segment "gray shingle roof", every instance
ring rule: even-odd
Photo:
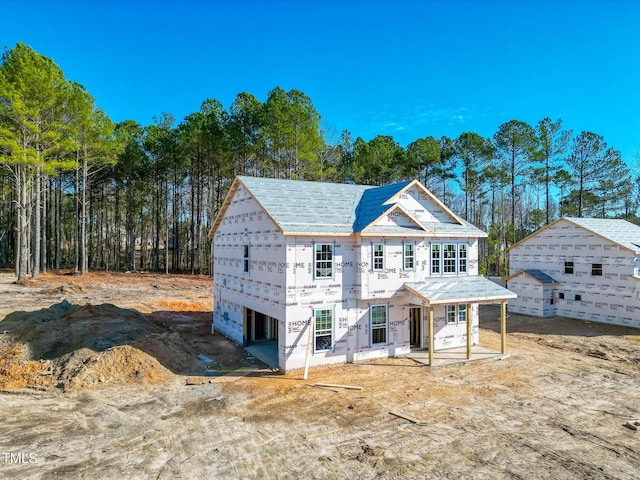
[[[370,186],[276,179],[244,176],[239,176],[238,180],[244,185],[285,233],[349,234],[362,231],[393,205],[385,203],[412,182],[408,181],[384,186]],[[486,234],[467,222],[442,224],[435,222],[425,225],[426,231],[419,227],[413,228],[394,225],[371,227],[367,232],[384,234],[389,233],[423,234],[435,233],[442,235],[486,236]]]
[[[532,277],[544,285],[553,284],[557,284],[558,282],[550,276],[540,270],[536,269],[525,269],[524,272]]]
[[[484,277],[480,276],[468,276],[466,277],[445,277],[431,278],[421,282],[416,282],[406,283],[405,287],[411,292],[422,298],[430,305],[458,303],[469,303],[485,301],[498,301],[516,298],[516,294],[491,281]]]
[[[565,220],[575,224],[630,250],[640,253],[640,226],[621,219],[606,219],[584,218],[564,217]]]

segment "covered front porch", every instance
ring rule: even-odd
[[[506,343],[506,305],[508,300],[516,298],[516,294],[481,276],[463,277],[435,278],[419,282],[405,284],[405,289],[411,295],[410,304],[421,306],[426,310],[427,341],[425,346],[427,365],[436,366],[435,356],[434,309],[443,306],[447,312],[453,311],[455,315],[461,315],[463,310],[466,327],[466,347],[440,348],[437,352],[446,352],[450,350],[449,360],[462,354],[464,358],[457,360],[468,361],[473,360],[474,348],[476,357],[481,358],[488,353],[473,343],[473,331],[474,319],[477,326],[479,317],[472,315],[472,305],[500,303],[501,319],[500,325],[501,345],[501,352],[494,352],[505,356],[507,350]],[[425,357],[417,354],[418,358]],[[439,355],[446,359],[446,355]]]

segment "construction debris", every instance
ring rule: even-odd
[[[397,410],[393,410],[389,412],[390,414],[395,416],[409,421],[412,423],[419,425],[426,425],[426,422],[421,421],[411,416],[401,412],[395,411]]]
[[[362,390],[362,387],[358,386],[348,385],[333,384],[325,383],[317,383],[313,385],[315,386],[329,388],[339,388],[351,390]]]
[[[640,420],[634,420],[632,421],[628,421],[624,426],[632,430],[636,431],[640,429]]]

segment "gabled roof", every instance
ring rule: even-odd
[[[524,239],[509,247],[509,250],[523,243],[547,229],[561,222],[566,221],[587,231],[595,235],[636,253],[640,253],[640,226],[624,220],[620,219],[579,218],[575,217],[562,217],[533,233]]]
[[[560,283],[547,274],[537,269],[526,269],[524,270],[520,270],[510,276],[506,279],[507,281],[520,275],[526,275],[532,278],[543,285],[557,285]]]
[[[464,277],[442,277],[426,279],[421,282],[413,282],[405,284],[405,288],[410,292],[421,298],[429,305],[460,303],[493,302],[517,298],[517,294],[506,289],[482,276],[468,276]]]
[[[212,236],[230,204],[235,193],[240,186],[244,186],[271,219],[284,234],[315,234],[348,235],[362,232],[366,229],[369,234],[384,234],[427,235],[435,233],[439,235],[454,235],[472,237],[486,237],[484,232],[452,214],[452,223],[442,224],[435,222],[423,224],[397,204],[394,198],[405,189],[414,184],[420,185],[433,199],[449,213],[448,209],[415,180],[384,186],[370,186],[276,179],[244,176],[238,176],[234,181],[213,224],[210,234]],[[403,210],[415,225],[410,227],[394,225],[374,225],[383,216],[397,209]]]

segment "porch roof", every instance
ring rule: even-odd
[[[405,288],[411,293],[422,299],[427,305],[434,305],[458,303],[487,303],[517,298],[516,294],[482,276],[468,276],[464,277],[448,277],[431,278],[421,282],[417,282],[405,283]]]

